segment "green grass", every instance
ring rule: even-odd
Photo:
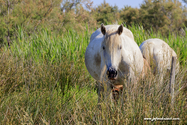
[[[176,92],[175,99],[174,108],[171,107],[170,102],[170,97],[168,93],[169,74],[165,77],[163,85],[158,85],[157,77],[152,77],[140,82],[137,86],[126,86],[123,106],[120,102],[116,104],[109,102],[101,102],[101,108],[98,108],[97,101],[98,96],[95,87],[95,81],[89,74],[84,63],[84,54],[92,32],[86,31],[80,34],[73,30],[66,31],[64,34],[56,34],[44,29],[37,33],[29,36],[24,33],[20,27],[18,31],[17,39],[13,41],[11,47],[4,46],[0,51],[0,123],[3,124],[146,124],[144,123],[151,124],[183,124],[187,123],[186,99],[187,71],[187,37],[170,35],[166,38],[159,33],[156,34],[152,32],[146,33],[141,26],[133,26],[128,28],[133,32],[136,41],[139,46],[144,40],[151,38],[160,38],[167,42],[176,52],[180,59],[181,68],[179,73],[176,77],[175,94]],[[142,120],[145,118],[169,118],[171,117],[180,118],[180,121],[158,121],[154,122]]]

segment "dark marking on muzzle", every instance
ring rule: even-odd
[[[117,77],[117,70],[114,68],[110,67],[107,71],[108,78],[111,80],[115,80]]]

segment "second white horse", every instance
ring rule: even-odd
[[[178,73],[179,69],[179,62],[177,56],[177,55],[173,49],[171,48],[170,47],[167,43],[160,39],[156,38],[154,39],[149,39],[145,41],[140,45],[140,49],[143,55],[146,59],[150,66],[154,69],[153,73],[159,75],[160,79],[159,79],[161,83],[163,79],[165,73],[171,69],[172,56],[175,56],[177,58],[176,65],[176,71],[174,72]]]

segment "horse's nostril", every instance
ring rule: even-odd
[[[109,67],[106,73],[109,79],[114,80],[117,78],[117,70],[115,68]]]
[[[114,71],[114,76],[117,76],[117,71]]]

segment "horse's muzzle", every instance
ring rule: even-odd
[[[107,73],[109,80],[116,80],[117,78],[117,70],[114,68],[110,67],[107,71]]]

